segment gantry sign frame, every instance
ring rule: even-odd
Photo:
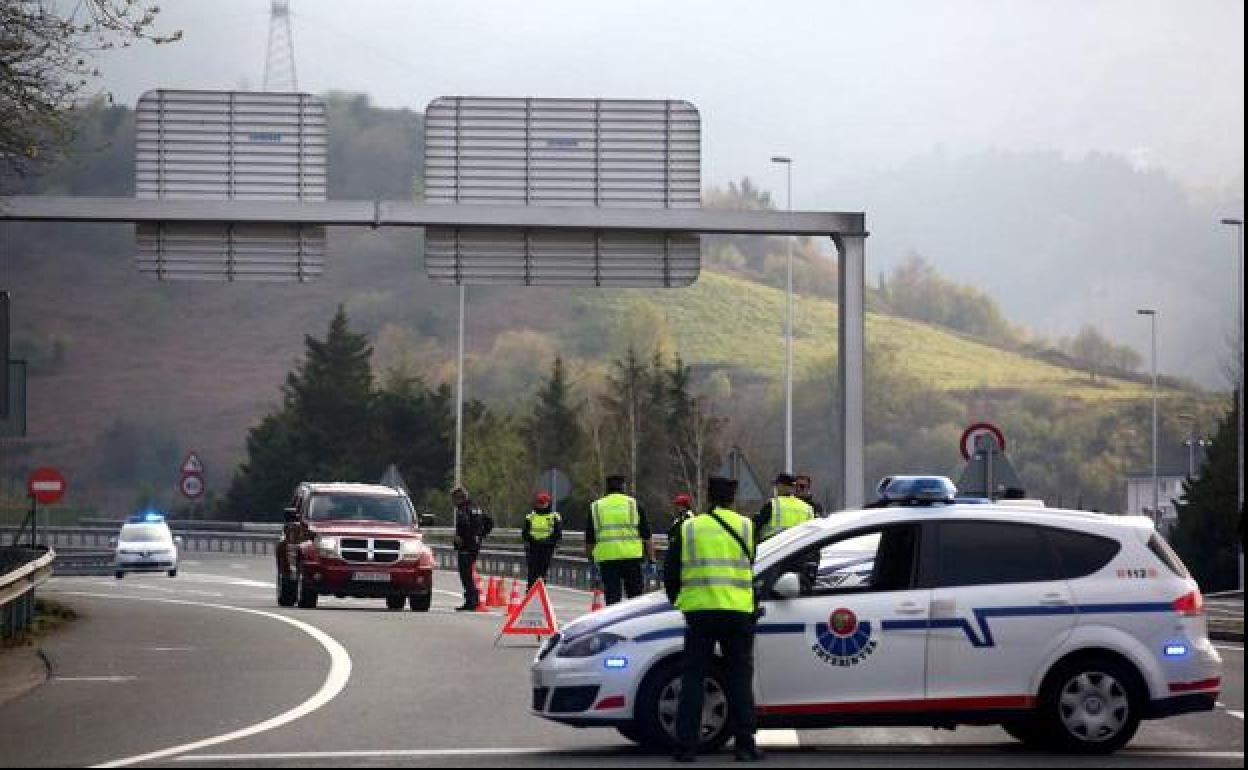
[[[435,205],[398,201],[145,200],[126,198],[14,196],[0,198],[0,221],[79,222],[83,223],[298,224],[344,227],[415,227],[536,228],[589,232],[624,230],[663,234],[733,234],[787,236],[798,235],[831,237],[838,251],[839,304],[838,319],[842,491],[841,508],[858,508],[864,503],[865,477],[863,400],[864,392],[865,312],[865,213],[859,212],[728,211],[697,209],[628,209],[485,205]]]

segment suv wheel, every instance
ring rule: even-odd
[[[125,572],[121,570],[116,570],[114,574],[116,579],[123,579],[125,575]]]
[[[318,595],[316,589],[309,582],[306,578],[305,572],[300,568],[298,572],[296,592],[297,596],[297,607],[304,609],[313,609],[317,607]]]
[[[677,719],[682,681],[682,667],[678,661],[669,661],[649,673],[639,689],[635,710],[635,729],[642,745],[662,751],[672,750],[677,744]],[[705,693],[698,753],[712,753],[722,747],[730,736],[729,712],[727,694],[723,673],[718,666],[712,665],[709,676],[704,680]]]
[[[429,612],[431,605],[432,593],[414,594],[409,597],[410,609],[415,612]]]
[[[286,578],[279,569],[276,578],[276,586],[277,604],[281,607],[291,607],[295,605],[297,598],[297,592],[298,586],[297,581],[291,580]]]
[[[402,595],[393,595],[385,597],[386,607],[391,610],[402,610],[406,602],[406,597]]]
[[[1071,753],[1086,754],[1109,754],[1122,748],[1133,738],[1140,724],[1145,695],[1139,676],[1133,669],[1115,660],[1105,658],[1090,657],[1063,663],[1050,672],[1041,690],[1037,727],[1047,747]]]
[[[167,572],[168,577],[176,577],[177,575],[177,570],[178,569],[174,568],[173,569],[169,569]]]

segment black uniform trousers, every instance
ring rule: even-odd
[[[539,543],[535,542],[528,545],[526,552],[527,570],[527,579],[526,592],[539,578],[544,580],[547,575],[556,547],[553,543]]]
[[[480,598],[473,572],[478,555],[477,551],[457,551],[457,567],[463,588],[466,607],[475,608],[480,604]]]
[[[642,595],[644,591],[644,582],[642,574],[642,558],[604,561],[598,564],[603,584],[604,602],[608,606],[618,603],[625,595],[630,599]]]
[[[683,673],[677,724],[678,743],[683,750],[697,751],[705,693],[704,684],[718,642],[723,658],[729,722],[736,748],[754,747],[756,723],[753,691],[755,616],[751,613],[723,611],[698,611],[685,614],[686,629],[684,641]]]

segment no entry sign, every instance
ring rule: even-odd
[[[965,429],[960,440],[960,450],[964,460],[969,460],[976,451],[976,443],[978,436],[986,434],[991,435],[995,440],[998,448],[1002,453],[1006,448],[1006,441],[1003,433],[996,425],[986,422],[978,422]]]
[[[197,473],[184,473],[181,477],[179,483],[179,488],[183,495],[188,498],[193,500],[203,496],[205,489],[205,485],[202,476]]]
[[[28,492],[41,504],[48,505],[57,502],[64,494],[67,487],[66,479],[56,468],[45,467],[34,470],[28,478]]]

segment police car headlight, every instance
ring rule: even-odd
[[[338,538],[334,537],[318,536],[315,541],[318,554],[322,556],[336,556],[338,548]]]
[[[564,644],[557,652],[557,657],[574,658],[582,658],[595,656],[613,647],[626,638],[612,633],[600,632]]]

